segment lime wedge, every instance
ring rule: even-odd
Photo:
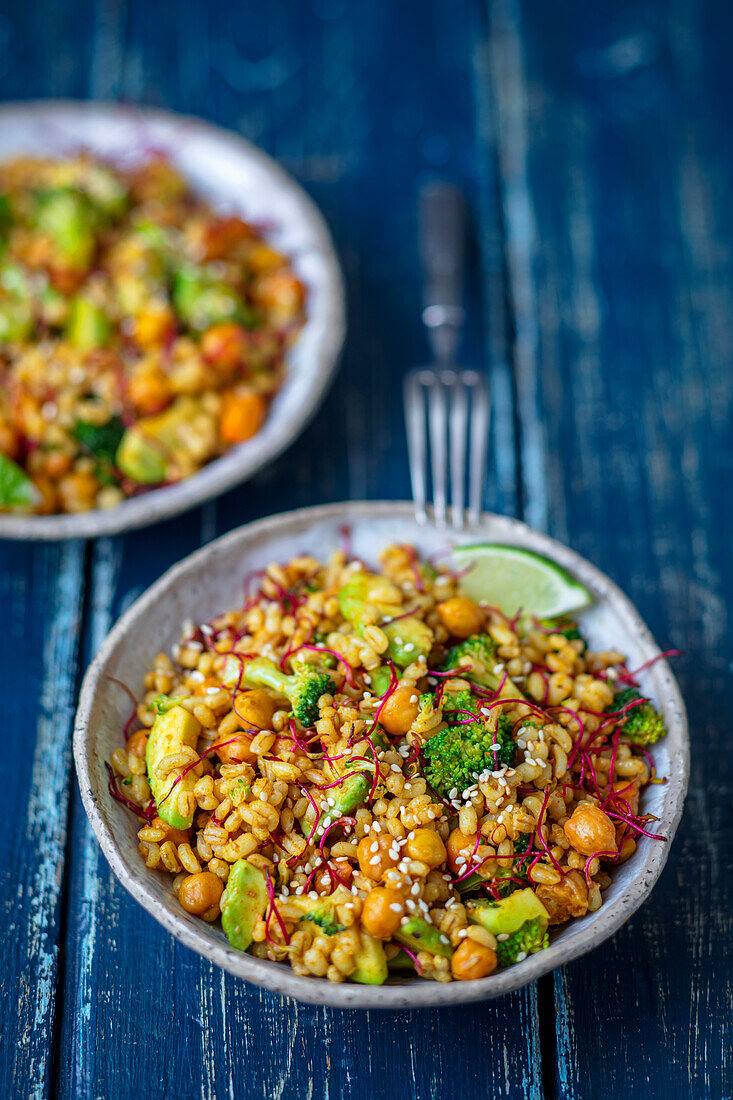
[[[454,560],[459,571],[467,569],[460,582],[465,594],[476,601],[497,607],[510,617],[520,610],[540,618],[550,618],[578,610],[592,602],[592,594],[559,565],[545,557],[525,549],[497,544],[478,544],[454,548]]]
[[[30,507],[40,502],[40,495],[32,480],[7,456],[0,452],[0,507]]]

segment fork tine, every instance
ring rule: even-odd
[[[463,374],[459,373],[454,376],[454,382],[450,387],[451,393],[449,425],[450,468],[451,490],[451,522],[454,529],[459,530],[464,526],[465,475],[466,469],[466,447],[468,431],[468,397]]]
[[[469,372],[473,377],[469,380],[466,375],[466,382],[471,388],[471,423],[469,473],[469,501],[468,520],[471,525],[478,524],[482,507],[490,415],[490,393],[486,377],[476,372]]]
[[[430,372],[430,384],[428,388],[428,417],[430,441],[430,449],[433,489],[433,499],[435,523],[438,528],[445,528],[447,524],[447,411],[446,389],[441,378]],[[453,372],[442,372],[447,375]]]
[[[427,464],[425,390],[421,379],[424,372],[417,370],[409,372],[404,381],[403,393],[408,449],[408,457],[416,520],[420,523],[427,523]]]

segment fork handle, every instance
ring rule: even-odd
[[[463,306],[463,280],[465,256],[465,200],[459,189],[448,183],[438,181],[427,184],[421,189],[419,203],[419,240],[424,282],[422,318],[434,358],[442,366],[454,365],[466,312]]]

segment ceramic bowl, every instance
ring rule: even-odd
[[[595,648],[617,647],[627,654],[632,669],[660,653],[656,643],[629,600],[606,576],[571,550],[517,521],[485,513],[479,525],[458,537],[415,522],[410,503],[341,503],[293,512],[251,523],[199,550],[171,569],[126,612],[107,638],[84,678],[74,737],[74,755],[84,807],[103,851],[119,881],[157,921],[181,942],[228,971],[262,987],[307,1002],[357,1008],[374,1007],[395,1008],[457,1004],[483,1000],[514,990],[591,950],[615,932],[647,898],[663,867],[682,811],[688,776],[688,731],[683,701],[666,661],[658,660],[643,676],[643,686],[662,709],[669,733],[652,751],[659,774],[669,782],[646,789],[642,807],[659,819],[654,829],[668,838],[664,843],[641,838],[635,855],[618,869],[601,908],[554,933],[549,948],[508,969],[477,981],[442,984],[414,979],[377,987],[331,983],[326,980],[298,976],[287,966],[258,959],[232,949],[218,926],[209,925],[183,911],[172,894],[169,875],[146,869],[137,851],[136,819],[110,797],[104,763],[122,742],[122,729],[131,709],[128,696],[110,677],[127,684],[136,694],[154,656],[178,640],[183,621],[206,622],[217,611],[241,602],[241,579],[247,572],[307,551],[322,559],[341,544],[341,525],[350,526],[353,553],[375,562],[381,548],[392,541],[412,542],[427,555],[457,543],[487,540],[529,548],[555,559],[590,589],[596,601],[581,617],[582,630]]]
[[[282,452],[304,428],[323,399],[338,360],[345,333],[345,299],[341,272],[325,222],[310,198],[276,162],[240,136],[196,119],[154,110],[142,110],[121,105],[59,101],[41,101],[0,106],[0,159],[23,153],[62,156],[84,149],[130,164],[154,150],[168,155],[197,191],[216,208],[235,212],[267,227],[267,240],[292,259],[294,270],[307,286],[307,321],[289,355],[286,381],[271,405],[265,425],[252,439],[235,447],[186,480],[124,501],[114,509],[73,515],[27,516],[0,513],[0,537],[23,539],[55,539],[111,535],[157,522],[196,506],[247,479]]]

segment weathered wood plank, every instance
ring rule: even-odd
[[[0,606],[3,612],[3,629],[0,633],[0,663],[7,676],[3,716],[10,771],[6,784],[0,891],[5,950],[6,996],[0,999],[0,1031],[4,1053],[0,1063],[0,1094],[40,1098],[48,1095],[52,1067],[59,967],[60,894],[64,865],[68,795],[71,772],[70,742],[78,668],[77,657],[84,578],[84,545],[70,542],[61,548],[29,547],[4,543],[0,547]]]
[[[661,640],[690,653],[678,666],[693,723],[693,776],[688,807],[669,865],[651,899],[614,940],[555,976],[557,1092],[561,1097],[637,1095],[690,1098],[731,1095],[731,885],[725,871],[733,855],[726,806],[733,773],[720,723],[732,687],[726,645],[732,578],[729,559],[732,519],[728,500],[731,408],[731,259],[717,242],[730,239],[731,154],[724,137],[730,125],[731,71],[719,44],[730,29],[730,12],[720,4],[623,5],[601,10],[573,3],[562,9],[498,2],[493,7],[494,75],[502,126],[505,202],[515,308],[528,327],[517,361],[526,511],[599,563],[627,589]]]

